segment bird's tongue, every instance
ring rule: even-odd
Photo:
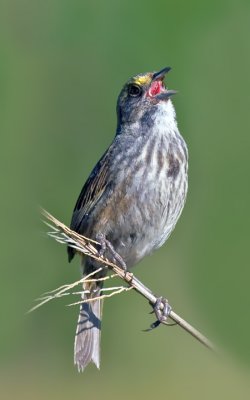
[[[149,89],[148,94],[150,96],[155,96],[160,93],[161,93],[162,89],[163,89],[162,82],[163,81],[153,81]]]

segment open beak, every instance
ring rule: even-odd
[[[165,86],[163,82],[164,79],[166,74],[171,70],[171,67],[165,67],[165,68],[159,71],[160,72],[155,72],[152,77],[152,82],[160,81],[162,86],[161,89],[161,91],[157,94],[154,96],[159,100],[166,100],[170,97],[177,93],[177,91],[173,90],[169,90],[165,88]]]

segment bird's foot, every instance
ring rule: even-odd
[[[153,307],[153,311],[151,312],[155,313],[157,320],[149,326],[151,327],[144,331],[150,331],[157,327],[162,323],[166,323],[167,320],[170,314],[172,309],[167,300],[168,299],[166,299],[162,297],[158,297]],[[163,305],[163,310],[161,307],[162,303]]]
[[[113,257],[113,263],[118,262],[120,267],[126,272],[127,272],[127,268],[126,264],[123,259],[115,250],[113,246],[105,237],[102,233],[98,233],[96,237],[97,241],[100,243],[101,247],[100,251],[99,249],[99,254],[101,258],[104,254],[106,250],[109,250]]]

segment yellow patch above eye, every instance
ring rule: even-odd
[[[141,75],[143,76],[138,76],[134,78],[134,81],[136,84],[143,85],[149,84],[151,81],[151,76],[149,75]]]

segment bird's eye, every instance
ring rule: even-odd
[[[130,96],[134,97],[138,97],[140,96],[142,92],[142,88],[138,85],[134,84],[131,84],[128,89],[128,92]]]

